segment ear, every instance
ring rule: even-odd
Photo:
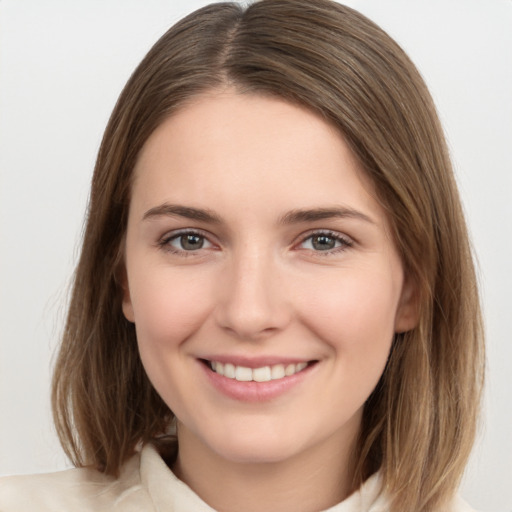
[[[419,321],[419,294],[417,285],[410,277],[405,276],[400,299],[398,305],[395,320],[395,333],[402,333],[414,329],[417,325]]]
[[[125,317],[128,321],[133,323],[135,322],[134,313],[129,287],[127,274],[126,269],[123,265],[119,272],[119,281],[121,286],[122,292],[122,310]]]

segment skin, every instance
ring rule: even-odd
[[[351,454],[359,430],[363,405],[383,373],[394,334],[413,328],[416,321],[413,290],[405,278],[401,261],[389,234],[388,222],[371,185],[340,133],[316,114],[278,99],[226,90],[216,90],[196,98],[157,128],[143,147],[135,169],[125,249],[126,277],[123,306],[125,317],[135,323],[141,358],[151,382],[178,419],[179,454],[173,471],[216,510],[322,510],[339,502],[350,494]],[[295,385],[269,400],[247,401],[231,398],[212,385],[202,360],[223,357],[253,358],[270,356],[315,362]],[[190,210],[178,210],[170,205],[206,210],[216,218],[190,218]],[[343,215],[294,215],[298,210],[341,210]],[[191,247],[182,234],[193,229]]]

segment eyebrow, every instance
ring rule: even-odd
[[[149,219],[162,216],[181,217],[208,223],[219,224],[222,222],[221,218],[211,210],[164,203],[163,204],[150,209],[144,213],[143,220]]]
[[[288,225],[337,218],[351,218],[361,220],[373,224],[377,224],[369,216],[355,209],[344,207],[332,207],[328,208],[297,209],[288,212],[279,219],[279,224]],[[221,217],[212,210],[172,204],[164,203],[146,211],[143,216],[143,220],[145,220],[163,216],[180,217],[213,224],[220,224],[223,222]]]
[[[279,222],[282,224],[293,224],[305,222],[311,222],[335,218],[351,218],[361,220],[373,224],[377,223],[365,214],[355,209],[344,207],[334,207],[332,208],[325,208],[303,209],[292,210],[284,215]]]

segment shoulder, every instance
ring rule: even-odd
[[[125,464],[118,479],[105,475],[98,471],[86,468],[78,468],[54,473],[31,475],[13,476],[0,478],[0,511],[5,512],[73,512],[103,512],[121,509],[125,511],[134,510],[148,510],[144,505],[148,498],[140,482],[139,462],[141,457],[137,454]],[[133,508],[127,508],[128,501]],[[125,501],[127,496],[132,499]]]
[[[454,501],[453,503],[452,510],[454,512],[478,512],[474,509],[468,504],[459,496],[457,496]]]
[[[353,511],[382,512],[391,512],[390,502],[389,497],[383,489],[382,476],[380,473],[376,473],[367,480],[358,491],[336,507],[324,512],[349,512]],[[477,512],[458,495],[456,495],[447,506],[443,507],[439,512]]]

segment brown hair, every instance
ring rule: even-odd
[[[396,336],[385,372],[365,406],[362,430],[354,458],[356,466],[355,487],[380,468],[393,511],[428,511],[448,502],[457,487],[474,439],[483,377],[483,337],[475,275],[467,232],[442,130],[432,101],[423,80],[404,52],[385,32],[356,11],[327,0],[263,0],[244,8],[235,4],[213,4],[196,11],[175,25],[154,45],[125,86],[107,126],[95,168],[81,255],[76,271],[69,312],[53,380],[53,406],[56,425],[63,447],[76,465],[92,465],[110,474],[117,474],[122,463],[132,454],[138,443],[158,438],[165,432],[173,415],[149,383],[138,354],[134,327],[122,315],[119,277],[130,196],[130,183],[135,161],[144,143],[159,124],[191,98],[210,89],[229,84],[244,93],[270,94],[313,110],[338,127],[369,175],[385,208],[409,279],[417,284],[420,319],[417,328]]]

